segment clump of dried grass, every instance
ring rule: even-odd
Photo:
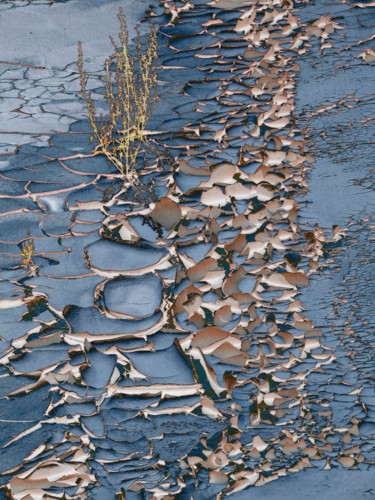
[[[21,250],[21,257],[22,255],[21,263],[22,261],[22,266],[28,269],[29,268],[34,265],[33,259],[35,252],[34,239],[30,238],[23,242],[22,241]]]
[[[120,24],[119,45],[110,37],[114,51],[105,61],[105,70],[106,90],[105,97],[109,107],[109,116],[107,120],[97,116],[95,105],[90,93],[87,89],[88,76],[83,67],[83,55],[81,42],[78,46],[78,67],[81,83],[81,94],[87,105],[89,122],[93,131],[93,137],[97,140],[98,144],[95,150],[96,154],[103,154],[114,164],[121,174],[127,177],[135,171],[138,157],[144,147],[147,140],[146,126],[155,107],[157,100],[156,88],[157,84],[157,78],[156,65],[158,57],[157,52],[158,45],[155,25],[151,22],[149,32],[141,37],[140,27],[136,27],[135,54],[131,53],[129,45],[129,33],[124,12],[120,8],[118,16]]]

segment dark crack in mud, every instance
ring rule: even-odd
[[[371,3],[331,5],[274,1],[260,4],[242,0],[153,3],[145,17],[155,19],[160,29],[160,103],[149,127],[159,149],[168,151],[168,156],[141,166],[139,188],[124,180],[101,157],[92,155],[89,125],[83,118],[74,63],[61,70],[1,64],[1,116],[18,120],[27,115],[31,131],[1,130],[0,183],[0,378],[0,480],[3,495],[18,500],[52,498],[90,499],[135,498],[252,498],[262,485],[271,498],[280,498],[269,482],[288,484],[290,475],[312,467],[329,475],[330,468],[368,470],[374,461],[373,325],[371,321],[374,280],[368,273],[374,238],[371,210],[371,130],[373,103],[370,86],[375,9]],[[359,207],[344,203],[339,217],[328,207],[339,185]],[[347,72],[361,85],[338,84],[337,72]],[[95,99],[103,99],[102,82],[98,77],[92,84]],[[34,125],[43,123],[50,133],[38,133]],[[67,129],[50,136],[55,124]],[[356,168],[360,157],[364,168]]]

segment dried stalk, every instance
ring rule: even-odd
[[[135,171],[138,157],[143,149],[147,139],[146,126],[156,105],[157,99],[156,89],[157,81],[156,67],[157,57],[157,38],[155,25],[151,23],[149,32],[143,39],[141,35],[139,25],[136,29],[135,52],[134,56],[129,49],[129,35],[124,12],[120,8],[118,16],[120,27],[119,38],[120,44],[118,48],[116,42],[110,37],[114,52],[105,60],[106,99],[109,109],[109,115],[108,120],[104,121],[101,116],[98,121],[94,102],[87,88],[88,76],[83,67],[83,55],[81,42],[78,46],[78,60],[77,64],[81,82],[81,94],[86,103],[89,122],[93,131],[93,136],[98,143],[94,154],[103,154],[114,164],[121,174],[127,177]]]
[[[32,266],[34,265],[33,259],[35,251],[35,249],[34,242],[32,238],[29,238],[29,239],[23,242],[21,246],[22,264],[22,266],[28,269]]]

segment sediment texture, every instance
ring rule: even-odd
[[[2,488],[14,499],[39,498],[139,498],[220,498],[256,487],[308,468],[369,468],[373,455],[371,436],[371,379],[370,339],[356,323],[320,323],[322,314],[309,314],[306,302],[319,303],[317,282],[335,272],[336,315],[355,318],[356,310],[348,311],[345,283],[368,279],[354,255],[360,244],[353,227],[325,227],[306,205],[308,178],[316,167],[318,138],[308,131],[316,118],[340,106],[349,109],[368,97],[339,96],[329,104],[303,111],[296,101],[298,77],[310,54],[329,61],[341,54],[343,38],[358,11],[373,17],[373,6],[345,5],[344,20],[309,10],[309,4],[277,1],[257,3],[241,0],[199,1],[155,4],[146,14],[158,23],[160,44],[160,103],[149,127],[156,141],[153,161],[142,167],[139,185],[126,182],[99,156],[92,156],[88,122],[76,120],[84,108],[77,98],[78,76],[73,64],[60,72],[41,68],[1,66],[2,95],[7,99],[0,111],[10,117],[14,109],[47,124],[62,122],[70,131],[49,136],[32,131],[10,141],[2,133],[0,242],[1,402],[2,427],[0,455]],[[351,41],[357,66],[373,64],[369,40]],[[27,237],[36,245],[31,265],[21,266],[20,248]],[[341,256],[348,246],[359,270],[346,273]],[[93,84],[95,98],[102,99],[102,83],[97,78]],[[319,148],[327,152],[325,136]],[[365,228],[369,236],[373,228],[369,222]],[[48,87],[49,103],[42,100]]]

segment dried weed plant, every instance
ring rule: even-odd
[[[110,38],[114,51],[105,61],[105,70],[106,90],[105,97],[109,107],[109,116],[107,120],[97,116],[95,105],[90,93],[87,89],[88,76],[83,67],[83,54],[81,42],[78,46],[78,67],[81,83],[81,94],[87,105],[89,121],[93,131],[93,137],[99,142],[94,153],[104,154],[120,172],[124,176],[128,177],[135,172],[138,156],[145,147],[147,140],[146,126],[156,105],[157,99],[156,87],[157,83],[157,76],[156,65],[158,57],[157,52],[158,47],[155,23],[150,24],[149,33],[142,36],[138,25],[136,28],[135,53],[131,53],[129,45],[129,33],[124,12],[120,7],[118,15],[120,26],[119,39],[120,43],[119,48],[111,36]]]
[[[22,266],[26,268],[30,268],[34,264],[33,259],[35,252],[35,247],[34,242],[32,238],[30,238],[23,242],[21,246]]]

